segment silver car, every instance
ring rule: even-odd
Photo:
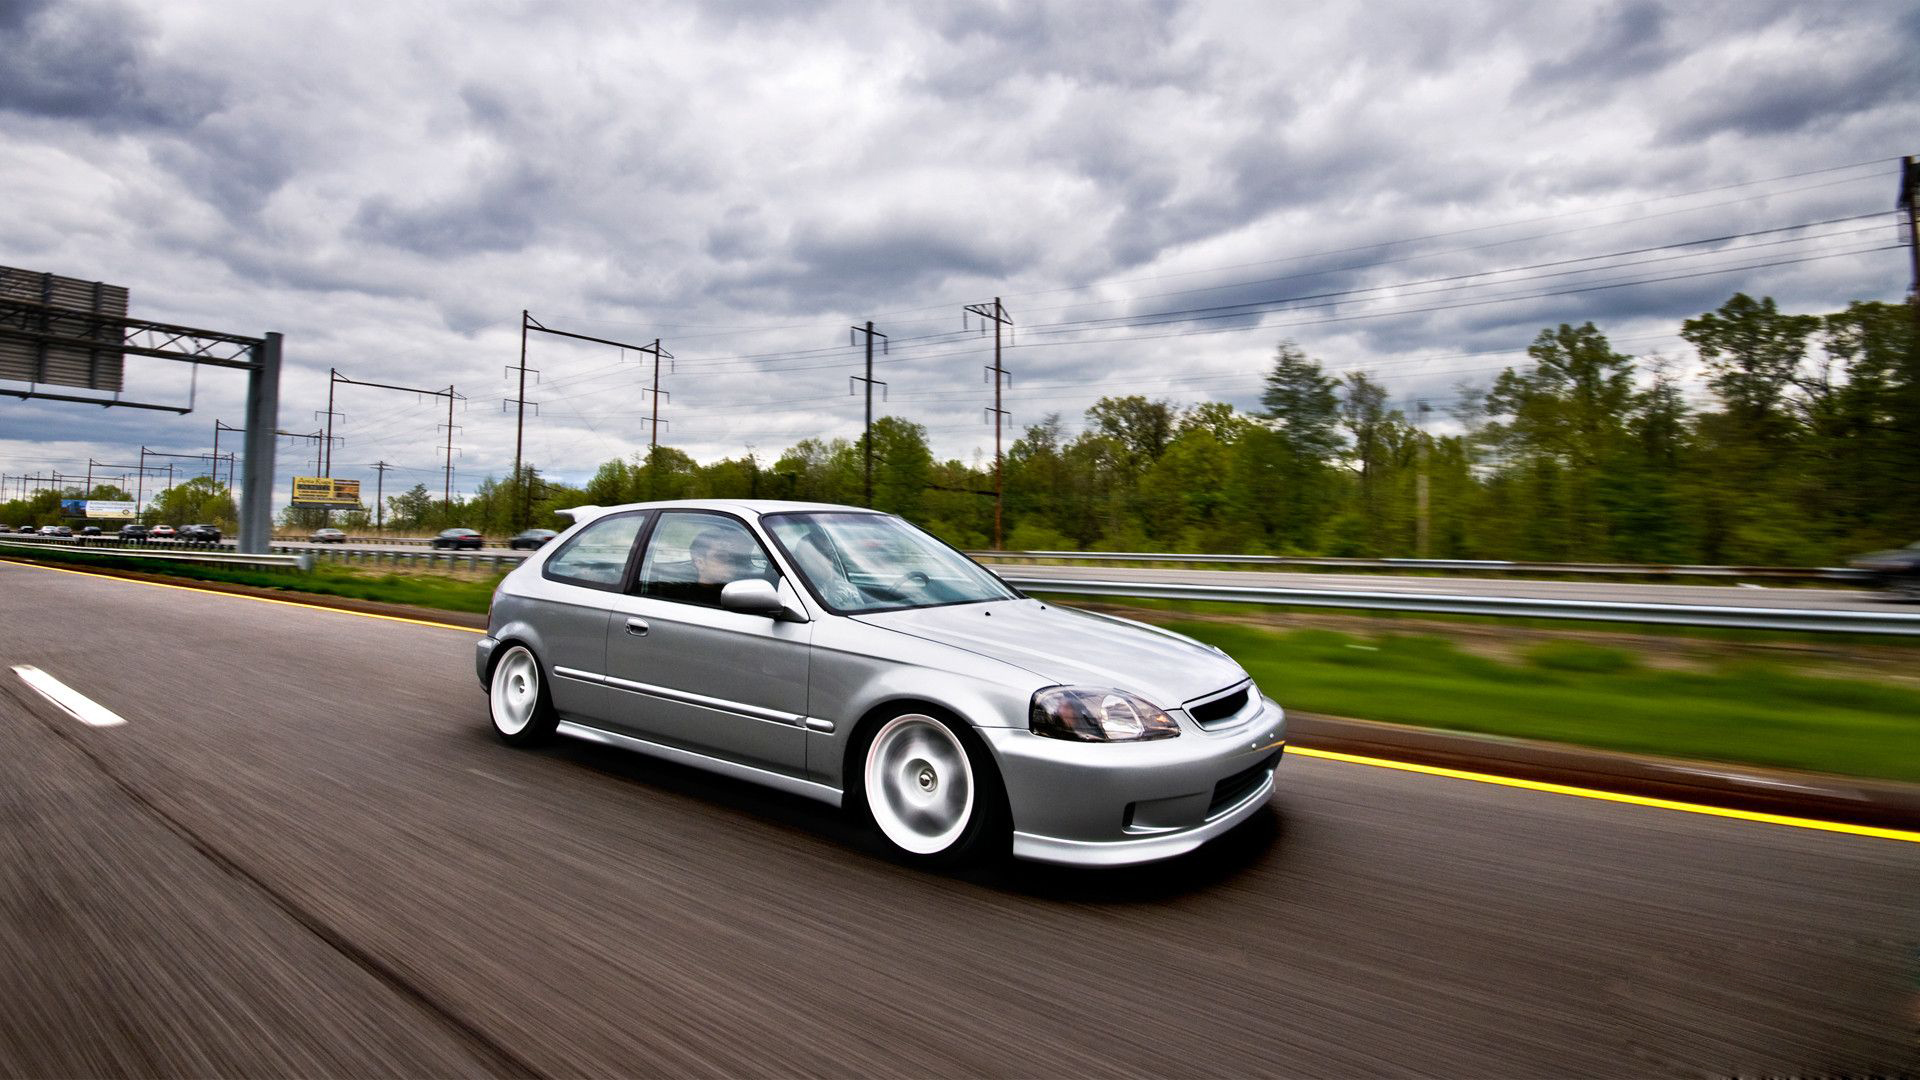
[[[573,526],[503,579],[475,660],[498,737],[520,747],[560,734],[643,752],[850,808],[907,861],[948,862],[1002,852],[1057,864],[1118,865],[1175,857],[1230,829],[1266,804],[1285,743],[1284,714],[1225,653],[1172,632],[1027,598],[959,552],[896,516],[842,506],[786,502],[709,500],[579,508]]]

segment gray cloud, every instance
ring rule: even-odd
[[[220,95],[216,82],[204,75],[154,58],[151,29],[141,13],[116,3],[62,4],[47,0],[7,0],[0,12],[0,109],[50,119],[75,121],[105,130],[144,128],[180,129],[190,127],[218,108]]]
[[[1515,96],[1577,86],[1585,88],[1613,85],[1662,70],[1682,53],[1678,46],[1666,40],[1667,11],[1653,0],[1637,0],[1601,13],[1589,38],[1569,54],[1535,63]]]
[[[437,257],[520,250],[539,232],[541,219],[557,186],[552,173],[521,160],[473,178],[471,186],[456,196],[409,205],[386,195],[369,198],[352,218],[351,231],[358,240]]]

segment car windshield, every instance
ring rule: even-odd
[[[869,513],[821,512],[768,515],[763,521],[818,597],[836,612],[851,614],[907,608],[1013,599],[1019,595],[988,571],[936,539],[896,517]]]

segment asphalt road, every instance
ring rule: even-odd
[[[471,633],[0,563],[0,1075],[38,1075],[1365,1075],[1556,1076],[1890,1073],[1920,1069],[1920,845],[1705,817],[1301,758],[1287,760],[1269,812],[1196,855],[1156,867],[1091,873],[1018,865],[952,876],[902,869],[826,807],[581,743],[517,753],[492,739],[471,665]],[[128,721],[90,728],[36,696],[8,668],[35,664]]]

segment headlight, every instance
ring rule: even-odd
[[[1109,742],[1118,741],[1137,741],[1174,737],[1180,734],[1179,726],[1165,711],[1142,698],[1118,690],[1082,687],[1054,687],[1036,692],[1029,709],[1030,732],[1039,735],[1077,741]]]

